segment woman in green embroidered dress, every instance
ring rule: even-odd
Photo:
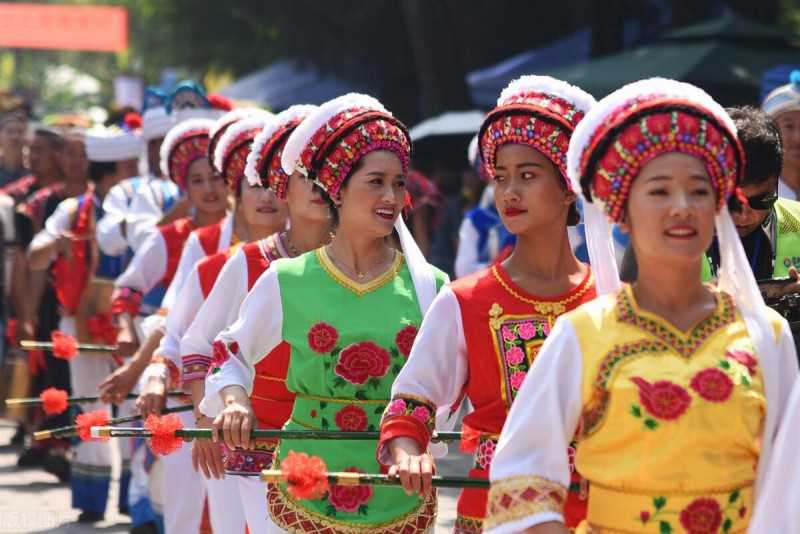
[[[447,277],[427,263],[399,217],[405,200],[410,147],[405,127],[375,100],[363,95],[344,95],[325,104],[291,135],[283,152],[282,165],[288,174],[297,169],[325,191],[337,227],[331,244],[295,258],[275,261],[254,287],[241,307],[239,319],[215,340],[214,357],[201,410],[216,418],[214,425],[228,446],[248,447],[255,416],[248,400],[257,362],[274,350],[292,350],[286,386],[298,396],[287,429],[377,430],[395,378],[405,362],[407,352],[425,311]],[[434,526],[436,495],[407,495],[398,487],[334,486],[319,500],[298,501],[283,486],[269,484],[266,490],[270,514],[277,527],[290,532],[322,532],[375,533],[425,531]],[[282,440],[279,451],[279,463],[290,450],[322,457],[331,471],[379,472],[380,467],[373,456],[377,441],[340,441]],[[395,230],[403,252],[392,246]],[[435,413],[418,414],[433,419]]]

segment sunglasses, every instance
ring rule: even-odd
[[[771,209],[779,198],[777,192],[765,192],[751,197],[747,197],[747,201],[750,208],[756,210],[767,210]],[[742,207],[741,203],[735,195],[732,195],[729,202],[729,210],[738,212],[741,211]]]

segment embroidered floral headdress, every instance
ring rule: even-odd
[[[586,116],[576,129],[569,147],[569,175],[575,187],[581,187],[587,200],[598,202],[607,216],[614,222],[621,221],[631,184],[644,166],[655,157],[670,152],[679,152],[693,156],[703,161],[717,196],[717,207],[721,208],[735,189],[744,165],[744,153],[736,135],[735,125],[723,108],[702,90],[692,85],[667,79],[655,78],[629,84],[601,100]]]
[[[185,191],[186,182],[189,166],[198,159],[207,157],[210,128],[214,125],[212,120],[196,118],[187,120],[175,126],[168,132],[160,148],[160,166],[163,175],[168,177]]]
[[[319,108],[317,106],[309,105],[295,105],[276,115],[273,120],[268,122],[253,142],[250,153],[247,158],[245,173],[250,184],[255,185],[259,184],[272,190],[279,199],[285,199],[289,176],[283,169],[281,165],[281,158],[285,144],[291,134],[304,119]]]
[[[351,93],[325,103],[298,126],[286,142],[281,159],[282,168],[289,176],[295,169],[312,179],[331,196],[336,194],[354,166],[365,155],[376,150],[389,150],[396,154],[401,162],[404,173],[408,170],[411,150],[409,137],[405,125],[389,113],[379,101],[366,95]]]
[[[215,121],[209,133],[209,149],[208,156],[209,162],[217,173],[222,171],[214,163],[216,146],[224,133],[232,124],[243,119],[263,115],[271,118],[272,114],[262,109],[250,107],[244,108],[236,108],[226,113]]]
[[[498,149],[505,144],[524,144],[530,146],[544,155],[558,168],[570,188],[566,170],[566,155],[571,135],[578,123],[595,103],[594,98],[584,91],[563,81],[546,76],[521,76],[502,91],[495,108],[486,116],[478,135],[485,174],[495,176],[496,154]]]
[[[265,126],[273,120],[271,116],[261,115],[256,115],[237,121],[228,127],[217,143],[214,153],[214,166],[226,181],[232,191],[238,190],[239,185],[244,176],[246,161],[251,150],[252,142]]]

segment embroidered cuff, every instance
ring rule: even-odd
[[[426,450],[435,427],[436,406],[431,402],[421,397],[400,394],[394,397],[385,410],[381,424],[381,433],[377,451],[377,455],[379,463],[385,463],[388,457],[385,450],[385,446],[388,441],[397,437],[407,437],[415,440],[419,445],[421,450]]]
[[[182,367],[182,382],[184,386],[193,381],[200,380],[204,380],[209,370],[211,362],[211,358],[202,354],[191,354],[183,356],[181,359]]]
[[[514,476],[492,482],[487,504],[487,515],[484,524],[484,529],[488,531],[500,527],[504,524],[517,521],[533,515],[545,513],[557,514],[563,518],[563,510],[567,489],[559,484],[537,476]]]
[[[127,313],[133,316],[138,315],[142,303],[143,293],[130,288],[117,288],[112,295],[112,313],[115,317],[124,313]]]

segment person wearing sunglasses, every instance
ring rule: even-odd
[[[779,285],[761,286],[766,297],[775,297],[800,292],[798,273],[800,266],[800,203],[778,195],[778,180],[785,160],[780,131],[774,120],[766,113],[754,107],[745,106],[727,109],[736,126],[746,157],[746,165],[743,179],[740,185],[741,193],[740,198],[733,197],[729,204],[732,218],[745,250],[749,262],[757,280],[790,278],[795,281]],[[716,275],[720,261],[716,238],[708,254],[708,265],[704,267],[704,278]]]

